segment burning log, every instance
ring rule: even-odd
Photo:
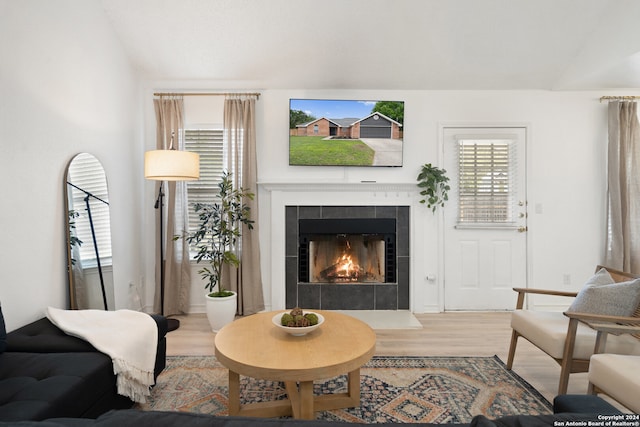
[[[358,276],[360,273],[360,267],[353,264],[350,257],[343,256],[338,261],[321,271],[319,275],[322,279],[330,281],[346,281],[357,280]]]
[[[343,264],[338,262],[324,269],[320,273],[320,277],[327,280],[334,280],[338,278],[344,278],[348,277]]]

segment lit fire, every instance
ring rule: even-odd
[[[367,260],[366,255],[369,251],[374,252],[371,256],[373,260],[378,260],[378,251],[381,250],[380,245],[370,245],[362,249],[363,243],[357,241],[355,251],[349,240],[342,240],[335,245],[328,248],[334,250],[328,251],[323,263],[322,256],[314,269],[312,269],[310,277],[314,278],[313,282],[346,283],[359,282],[357,283],[374,282],[380,282],[384,281],[384,272],[379,269],[375,270],[373,268],[380,265],[378,261],[374,263],[370,260]],[[363,251],[365,254],[364,260],[361,258]],[[365,270],[364,265],[369,265]],[[322,253],[326,253],[323,249]],[[315,257],[313,257],[315,265]]]
[[[351,246],[349,239],[345,243],[345,247],[342,256],[338,257],[334,263],[335,271],[335,277],[342,280],[357,280],[360,267],[356,264],[354,262],[350,254]]]
[[[350,255],[344,254],[335,261],[337,265],[339,270],[345,272],[337,275],[340,277],[351,277],[352,273],[355,272],[357,276],[358,265],[355,265]]]

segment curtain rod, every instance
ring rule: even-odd
[[[640,99],[640,96],[604,96],[600,97],[600,102],[602,102],[604,100],[629,100]]]
[[[219,92],[192,92],[190,93],[154,93],[154,96],[255,96],[258,100],[261,94],[262,93],[253,93],[231,92],[227,92],[223,93]]]

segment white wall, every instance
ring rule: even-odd
[[[334,182],[357,183],[363,180],[398,183],[414,182],[421,165],[428,162],[439,163],[441,158],[439,126],[443,124],[478,125],[526,125],[531,131],[528,141],[529,263],[530,286],[563,289],[577,289],[592,272],[597,263],[602,262],[605,231],[606,157],[606,103],[598,102],[602,93],[585,92],[511,91],[326,91],[281,90],[264,92],[259,102],[262,116],[259,120],[259,176],[261,182]],[[287,147],[288,99],[292,97],[405,100],[404,166],[400,169],[394,168],[309,168],[288,166]],[[438,245],[439,225],[438,216],[420,214],[424,224],[424,235],[412,236],[423,243],[425,247],[417,247],[413,254],[413,296],[426,299],[412,303],[413,307],[432,307],[442,290],[441,253]],[[265,216],[270,209],[261,207],[260,225],[264,235],[273,219]],[[434,271],[438,279],[435,289],[428,289],[430,284],[421,279]],[[570,285],[562,284],[565,273],[571,277]],[[555,304],[539,298],[536,305]],[[261,192],[261,202],[269,195]],[[271,266],[262,275],[268,277]],[[265,287],[276,286],[267,282]],[[269,239],[282,238],[271,235]],[[536,205],[541,213],[535,213]]]
[[[605,231],[606,157],[606,103],[599,103],[600,92],[516,91],[449,91],[293,90],[263,90],[257,105],[259,179],[261,183],[358,183],[363,180],[374,180],[380,183],[414,183],[421,165],[428,162],[439,164],[441,159],[439,127],[443,125],[526,125],[531,132],[528,136],[529,270],[529,286],[577,290],[592,272],[596,264],[602,262]],[[404,100],[405,105],[404,164],[401,168],[288,167],[288,98],[315,98]],[[431,311],[442,292],[441,252],[438,241],[440,230],[439,217],[418,211],[419,235],[412,236],[420,243],[413,250],[412,297],[419,298],[411,304],[418,311]],[[281,285],[271,283],[272,273],[281,268],[284,261],[272,252],[272,241],[285,237],[270,233],[277,218],[271,218],[270,194],[262,185],[259,192],[263,282],[267,307],[277,306],[277,301],[271,301],[272,287]],[[192,312],[202,312],[202,287],[195,274],[192,292]],[[200,81],[197,90],[224,90],[242,87],[235,81],[233,88],[213,81],[203,86]],[[540,307],[566,304],[539,298],[534,303]],[[195,89],[182,82],[171,89],[177,91]],[[424,280],[427,274],[436,274],[435,284]],[[569,275],[572,283],[564,284],[564,275]],[[165,82],[161,89],[172,88]]]
[[[616,92],[484,91],[272,90],[261,88],[261,82],[147,82],[140,92],[137,77],[98,4],[79,0],[37,0],[25,1],[0,0],[0,145],[0,176],[3,180],[0,257],[0,300],[9,330],[42,316],[45,306],[67,307],[65,238],[62,192],[65,165],[74,154],[85,151],[93,154],[104,164],[109,183],[112,208],[116,307],[128,307],[129,282],[140,286],[146,310],[152,298],[153,246],[153,185],[142,178],[142,152],[154,147],[154,120],[151,99],[152,90],[257,90],[263,93],[257,104],[259,176],[261,182],[318,182],[357,183],[362,180],[395,183],[413,183],[421,163],[440,161],[438,128],[442,124],[527,124],[532,132],[529,139],[530,277],[532,286],[577,289],[602,257],[605,228],[604,219],[606,136],[606,104],[598,103],[598,97]],[[288,101],[290,97],[384,99],[406,101],[404,167],[385,169],[288,167]],[[434,271],[439,277],[438,218],[423,214],[419,239],[426,243],[414,253],[415,278]],[[283,237],[271,234],[268,200],[263,190],[259,194],[262,214],[260,218],[265,294],[270,306],[271,274],[275,258],[268,258],[269,240]],[[438,291],[415,288],[419,306],[427,306]],[[192,298],[194,310],[198,310],[202,286],[195,284]],[[562,284],[565,273],[572,277],[571,285]],[[543,213],[534,213],[537,204]]]
[[[0,0],[0,109],[0,177],[3,183],[0,223],[2,228],[0,250],[0,299],[8,330],[13,329],[43,316],[46,306],[68,308],[63,192],[63,178],[67,162],[78,152],[91,152],[101,161],[106,171],[110,194],[117,307],[126,307],[128,284],[139,280],[140,258],[139,209],[142,184],[141,147],[138,131],[141,119],[137,78],[98,3],[78,0],[33,0],[27,1]]]

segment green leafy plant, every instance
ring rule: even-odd
[[[230,173],[224,172],[218,185],[219,191],[219,201],[215,203],[195,203],[194,208],[199,217],[200,222],[196,231],[186,237],[189,244],[195,244],[197,251],[195,258],[197,262],[208,262],[209,266],[197,271],[206,282],[205,287],[209,292],[209,296],[220,297],[233,295],[233,293],[224,289],[220,282],[223,264],[227,264],[239,267],[240,261],[233,250],[241,233],[242,224],[246,224],[249,229],[253,229],[253,222],[250,217],[250,207],[244,203],[245,198],[253,200],[254,194],[243,188],[235,189],[232,182]],[[214,292],[215,286],[218,286],[218,291]]]
[[[448,192],[451,188],[448,184],[449,179],[446,175],[446,170],[439,168],[429,163],[422,166],[421,171],[417,178],[418,182],[417,186],[421,189],[420,195],[424,197],[420,200],[420,203],[427,204],[427,207],[432,209],[435,213],[437,206],[445,207],[443,206],[448,199]]]
[[[76,234],[76,220],[81,214],[73,210],[68,210],[69,226],[69,242],[71,249],[72,254],[75,246],[81,247],[83,241],[78,238]],[[76,261],[72,255],[71,260],[71,264],[75,265]]]

